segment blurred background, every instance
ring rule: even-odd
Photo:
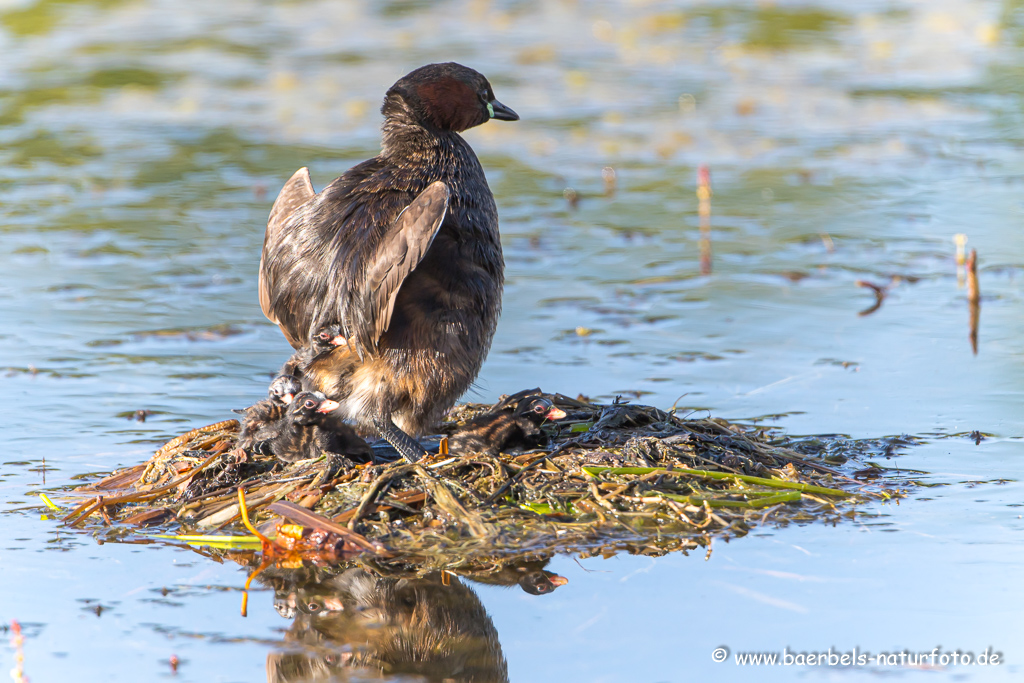
[[[1024,2],[979,0],[770,2],[526,0],[375,1],[3,0],[0,6],[0,405],[5,422],[0,507],[10,541],[0,553],[0,619],[29,623],[25,670],[38,681],[80,675],[124,681],[166,674],[172,651],[187,659],[178,675],[195,680],[258,680],[284,625],[266,598],[245,623],[236,617],[239,571],[174,548],[104,546],[41,521],[34,492],[71,483],[74,476],[142,462],[161,441],[256,401],[291,348],[260,313],[255,288],[263,229],[276,191],[299,166],[309,165],[317,188],[379,150],[380,102],[390,83],[425,62],[457,61],[481,71],[522,121],[489,123],[465,133],[484,164],[499,207],[507,270],[503,320],[471,401],[531,387],[606,400],[617,397],[735,419],[763,418],[797,434],[907,435],[917,446],[884,463],[925,470],[935,487],[842,528],[769,529],[701,558],[555,560],[570,585],[539,599],[490,587],[478,589],[500,635],[512,680],[673,680],[786,676],[711,662],[713,646],[744,649],[1003,647],[1011,664],[992,670],[949,669],[936,675],[983,680],[1013,675],[1022,661],[1020,613],[1020,484],[1024,244],[1021,240],[1024,100]],[[972,347],[967,289],[956,262],[956,234],[979,252],[980,314]],[[709,171],[711,215],[702,232],[697,191],[700,167]],[[153,592],[169,585],[186,586],[174,601]]]

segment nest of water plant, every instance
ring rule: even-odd
[[[88,498],[64,519],[70,524],[103,522],[124,535],[152,533],[152,526],[171,534],[231,534],[240,530],[239,487],[245,492],[245,510],[267,535],[280,532],[279,515],[305,529],[307,550],[322,550],[328,546],[343,555],[370,551],[381,562],[413,564],[424,569],[472,564],[482,558],[521,557],[563,551],[593,552],[614,546],[654,554],[704,545],[714,536],[742,536],[760,524],[827,521],[853,516],[860,502],[898,498],[907,482],[859,458],[834,457],[828,439],[792,440],[763,426],[735,424],[719,419],[690,419],[649,406],[624,403],[598,404],[557,394],[548,396],[568,417],[547,426],[551,441],[545,449],[496,455],[476,453],[433,454],[414,464],[396,462],[346,467],[334,456],[290,463],[236,449],[238,421],[228,420],[190,431],[161,447],[149,461],[75,490]],[[496,406],[465,404],[454,408],[441,428],[442,437]]]

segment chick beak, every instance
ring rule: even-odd
[[[559,575],[555,574],[548,577],[549,582],[554,586],[559,587],[568,584],[568,579]]]
[[[547,420],[558,420],[566,417],[566,412],[556,407],[553,407],[546,413],[545,418]]]
[[[329,399],[322,402],[320,406],[317,408],[317,412],[322,413],[328,413],[333,411],[339,408],[340,404],[336,401],[335,401]]]
[[[294,393],[287,393],[280,396],[280,400],[285,404],[290,404],[294,398]]]
[[[347,346],[347,340],[344,335],[338,335],[330,340],[330,344],[335,347],[343,346]]]
[[[496,100],[492,100],[489,104],[489,108],[492,112],[491,117],[497,120],[508,121],[516,121],[520,119],[519,115],[510,108]]]

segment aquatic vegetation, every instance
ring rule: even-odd
[[[102,524],[124,526],[116,537],[127,541],[147,535],[149,527],[178,532],[159,537],[222,549],[261,548],[264,566],[327,566],[371,558],[376,566],[400,567],[420,574],[487,561],[505,564],[538,554],[625,550],[654,554],[709,546],[713,537],[739,537],[759,525],[830,521],[852,517],[861,503],[899,499],[907,482],[882,466],[864,467],[879,445],[873,440],[858,451],[857,443],[842,438],[788,439],[762,426],[733,424],[719,419],[687,419],[654,407],[624,403],[597,404],[556,394],[544,396],[566,413],[566,419],[545,424],[550,445],[520,453],[447,452],[447,435],[468,421],[503,405],[465,404],[454,408],[431,455],[415,465],[393,460],[397,454],[387,445],[375,447],[375,462],[352,466],[331,454],[291,463],[237,448],[238,422],[232,419],[189,431],[162,446],[149,461],[74,490],[89,497],[63,518],[68,525]],[[252,535],[242,537],[204,533],[228,528],[239,518]],[[842,443],[843,458],[836,458],[836,443]]]

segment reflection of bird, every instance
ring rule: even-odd
[[[525,449],[541,447],[547,444],[548,438],[540,426],[549,420],[557,420],[565,417],[566,413],[553,405],[550,399],[535,395],[523,398],[516,404],[513,411],[499,410],[483,415],[468,421],[449,438],[449,446],[453,452],[484,452],[496,454],[512,449]]]
[[[323,324],[340,322],[348,343],[309,364],[304,373],[304,388],[319,390],[342,404],[343,415],[377,431],[411,461],[425,453],[413,437],[432,427],[475,378],[489,349],[500,309],[504,267],[495,204],[476,154],[458,133],[491,119],[518,120],[516,113],[495,100],[489,81],[476,71],[454,63],[426,65],[406,75],[388,90],[382,109],[384,116],[382,153],[356,166],[315,194],[306,168],[300,169],[281,190],[269,217],[260,267],[259,298],[264,315],[277,324],[293,347],[298,348]]]
[[[443,582],[439,573],[416,579],[383,578],[361,568],[353,568],[329,579],[292,588],[283,611],[296,618],[286,637],[289,651],[267,655],[268,682],[359,679],[382,676],[433,681],[449,680],[500,683],[508,680],[507,667],[494,625],[476,594],[454,576]]]
[[[499,569],[488,573],[478,572],[464,575],[465,578],[475,582],[491,585],[510,586],[518,585],[524,591],[532,595],[544,595],[553,592],[556,588],[568,584],[568,579],[550,571],[544,569],[548,562],[548,557],[540,560],[522,561],[503,566]]]
[[[524,591],[533,595],[543,595],[552,592],[558,587],[564,585],[569,582],[566,578],[546,570],[540,570],[538,571],[526,573],[519,577],[518,584]]]
[[[301,383],[295,378],[284,374],[274,379],[268,389],[269,397],[251,406],[243,411],[242,425],[238,439],[238,446],[247,450],[255,447],[259,450],[258,445],[275,437],[279,433],[280,421],[285,415],[288,406],[292,401],[295,394],[301,391]]]
[[[276,437],[271,440],[270,447],[278,459],[288,462],[318,457],[324,452],[357,457],[368,460],[372,457],[372,450],[341,417],[339,404],[318,392],[302,392],[295,397]]]

